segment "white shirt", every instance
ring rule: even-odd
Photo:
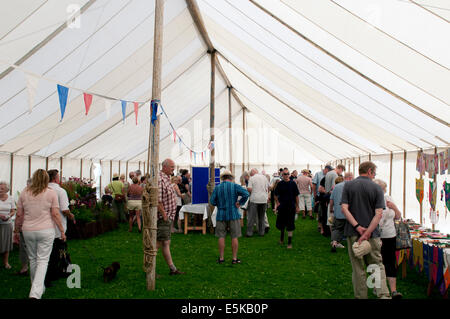
[[[56,192],[58,199],[60,209],[61,221],[64,230],[64,234],[67,230],[67,217],[63,215],[62,211],[69,210],[69,202],[66,190],[65,190],[59,186],[61,185],[54,183],[49,183],[48,187],[52,189]],[[61,234],[57,226],[55,224],[55,238],[60,238]]]
[[[395,212],[394,210],[387,207],[387,204],[386,207],[383,211],[382,216],[382,217],[379,223],[380,233],[380,237],[383,238],[391,238],[396,237],[396,232],[394,220],[395,216]],[[385,195],[385,201],[391,201],[392,203],[393,199],[389,195]]]
[[[250,202],[261,204],[267,203],[268,198],[269,184],[267,177],[261,174],[255,174],[254,176],[250,177],[248,185],[248,189],[249,188],[253,189],[251,190],[250,199],[249,197]]]
[[[7,217],[10,215],[11,208],[12,209],[16,209],[15,201],[14,201],[13,197],[8,194],[8,196],[6,200],[4,201],[0,200],[0,215]],[[13,220],[12,218],[11,218],[6,221],[2,221],[4,220],[0,219],[0,224],[11,224]]]

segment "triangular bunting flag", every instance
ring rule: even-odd
[[[175,130],[173,131],[174,143],[176,142],[176,131]]]
[[[57,90],[58,92],[60,105],[61,115],[61,121],[63,119],[66,107],[68,97],[68,93],[69,89],[66,87],[58,84],[57,86]]]
[[[111,105],[112,104],[111,100],[107,99],[105,99],[105,107],[107,119],[109,119],[110,115]]]
[[[122,100],[121,99],[122,111],[123,119],[123,123],[125,122],[126,108],[127,102]]]
[[[201,155],[202,161],[204,161],[204,152],[202,152]]]
[[[138,102],[134,102],[134,110],[136,122],[136,125],[138,125],[138,121],[137,120],[138,116],[139,104]]]
[[[83,93],[84,97],[85,107],[86,112],[85,115],[88,115],[89,110],[91,106],[93,97],[91,94]]]
[[[39,78],[33,76],[29,74],[26,74],[26,82],[28,95],[29,109],[30,114],[34,105],[35,96],[37,88],[39,82]]]

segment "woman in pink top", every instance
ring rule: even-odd
[[[31,185],[23,190],[20,195],[17,207],[17,215],[14,232],[17,240],[21,231],[25,240],[27,252],[30,264],[30,275],[32,284],[29,298],[40,299],[45,290],[44,281],[55,235],[55,223],[61,233],[61,240],[65,241],[66,239],[59,211],[59,205],[56,192],[48,187],[49,177],[46,171],[42,169],[38,169],[33,175]]]
[[[133,184],[128,187],[127,196],[128,194],[127,208],[129,211],[129,232],[132,232],[132,228],[135,220],[137,221],[138,231],[141,232],[141,217],[140,217],[142,209],[142,200],[143,188],[139,184],[139,180],[136,176],[132,178]]]

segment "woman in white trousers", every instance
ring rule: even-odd
[[[61,240],[65,241],[66,239],[60,217],[58,200],[56,192],[49,188],[48,189],[49,177],[45,170],[39,169],[33,173],[31,185],[26,188],[21,192],[17,206],[17,215],[14,232],[17,240],[21,231],[26,244],[26,249],[30,264],[31,288],[29,298],[40,299],[45,290],[44,281],[55,235],[55,224],[61,232]]]

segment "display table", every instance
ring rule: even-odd
[[[184,226],[184,235],[190,230],[202,230],[202,234],[206,234],[206,219],[208,218],[209,204],[189,204],[183,206],[180,210],[179,215],[179,219],[185,221]],[[203,220],[201,226],[189,223],[189,218],[190,214],[203,215]],[[185,217],[186,214],[186,219]]]
[[[397,251],[397,263],[403,270],[403,278],[406,274],[406,265],[408,262],[411,267],[416,269],[427,277],[429,281],[427,294],[430,295],[433,288],[437,288],[444,298],[448,298],[448,288],[450,284],[450,235],[438,233],[425,228],[420,225],[415,223],[411,220],[407,220],[410,230],[413,245],[410,249]]]

